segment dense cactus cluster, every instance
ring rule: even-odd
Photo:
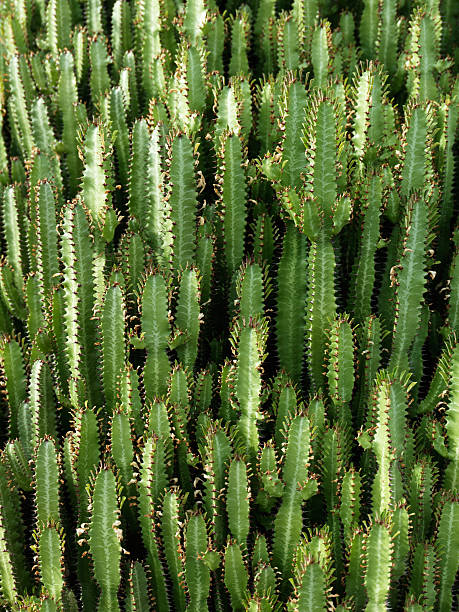
[[[0,476],[0,589],[2,610],[131,612],[282,611],[450,612],[458,606],[455,588],[459,557],[459,240],[455,158],[459,103],[459,3],[455,0],[246,0],[106,0],[0,0],[0,366],[2,382]]]

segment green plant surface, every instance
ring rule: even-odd
[[[459,459],[459,259],[457,141],[459,110],[459,7],[455,0],[228,0],[0,0],[0,599],[0,608],[7,611],[100,612],[227,612],[366,611],[447,612],[458,609]]]

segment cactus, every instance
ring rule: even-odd
[[[459,455],[459,233],[457,229],[458,9],[452,0],[279,1],[151,0],[13,0],[0,3],[0,550],[0,608],[5,610],[200,611],[393,610],[446,612],[457,608]]]

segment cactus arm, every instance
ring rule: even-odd
[[[102,104],[103,97],[110,87],[110,81],[107,68],[109,60],[105,41],[103,37],[96,35],[91,41],[89,45],[89,54],[91,71],[90,78],[90,86],[92,103],[96,108]]]
[[[452,213],[453,199],[453,180],[455,169],[455,157],[453,151],[453,146],[456,138],[459,117],[458,112],[457,105],[454,98],[452,101],[446,101],[440,108],[439,114],[441,119],[440,123],[441,133],[439,145],[440,165],[440,171],[443,186],[441,200],[439,224],[439,228],[440,238],[438,246],[438,257],[442,259],[446,256],[450,231],[450,225]]]
[[[68,368],[71,376],[70,383],[70,395],[73,403],[77,406],[78,402],[77,384],[80,377],[79,368],[79,363],[81,351],[81,346],[78,340],[78,292],[77,294],[78,283],[76,273],[73,264],[75,256],[75,250],[72,239],[71,230],[73,221],[71,209],[67,209],[66,228],[66,232],[62,238],[62,257],[64,264],[67,268],[68,272],[64,277],[64,291],[63,300],[65,304],[64,317],[64,326],[67,338],[66,341],[66,349]]]
[[[142,85],[146,100],[162,94],[158,81],[164,80],[163,70],[160,58],[161,49],[160,32],[163,22],[163,17],[160,4],[157,0],[151,0],[139,6],[143,8],[142,16],[139,15],[138,21],[140,28],[139,36],[140,44],[139,55],[142,59]],[[159,70],[159,75],[155,73],[155,69]]]
[[[205,109],[207,95],[205,77],[205,59],[200,49],[190,45],[187,49],[186,74],[186,79],[188,87],[188,99],[190,110],[197,113],[203,113]]]
[[[88,33],[81,25],[72,32],[72,43],[75,60],[75,70],[77,82],[81,83],[87,75],[89,67],[89,61],[87,53],[88,43]]]
[[[409,32],[406,41],[406,49],[408,60],[406,64],[407,80],[407,89],[411,97],[423,101],[428,97],[434,100],[437,98],[438,94],[433,72],[434,66],[438,59],[438,43],[435,31],[435,24],[430,15],[419,9],[413,14],[410,24]]]
[[[84,204],[89,210],[94,223],[99,227],[103,226],[106,211],[107,199],[107,172],[106,155],[111,153],[105,151],[105,147],[103,129],[101,125],[93,124],[88,127],[84,140],[85,166],[83,171],[82,186],[82,193]]]
[[[138,295],[141,282],[144,273],[145,257],[145,245],[139,234],[135,233],[128,237],[127,243],[124,252],[125,257],[123,261],[123,273],[126,279],[129,296]]]
[[[126,117],[126,105],[122,89],[120,86],[112,88],[110,95],[110,117],[112,124],[112,128],[117,134],[114,142],[114,146],[118,163],[117,169],[120,182],[123,187],[127,187],[128,183],[129,147],[129,135]]]
[[[258,495],[259,499],[263,493],[268,496],[267,505],[272,505],[272,498],[281,497],[283,489],[283,484],[278,477],[275,451],[273,447],[269,442],[262,448],[259,464],[259,471],[261,478],[262,489]]]
[[[214,146],[217,151],[221,140],[222,134],[226,131],[237,134],[241,132],[240,114],[238,111],[238,107],[234,87],[225,86],[220,90],[218,98],[217,117],[215,126],[214,137]]]
[[[277,412],[275,428],[275,440],[277,448],[281,448],[284,441],[287,437],[288,428],[290,421],[293,417],[296,411],[298,400],[295,388],[289,384],[287,384],[281,388],[279,395],[277,407]]]
[[[56,365],[57,382],[60,394],[68,397],[68,387],[69,371],[66,356],[66,341],[63,311],[64,307],[63,290],[61,287],[54,290],[51,297],[50,316],[50,334],[53,342]]]
[[[304,344],[297,339],[305,336],[305,326],[304,313],[306,306],[305,300],[306,290],[306,281],[307,249],[305,237],[297,231],[293,224],[289,224],[284,238],[282,255],[279,265],[277,279],[278,290],[277,297],[276,329],[277,335],[277,349],[279,357],[280,365],[296,383],[301,379],[304,350]]]
[[[381,323],[378,317],[371,316],[365,320],[363,325],[357,332],[359,340],[360,366],[359,377],[362,381],[359,389],[357,418],[360,425],[363,423],[365,409],[370,390],[381,362],[381,338],[382,340]]]
[[[262,330],[252,324],[245,324],[240,328],[237,349],[236,393],[240,408],[241,414],[238,424],[238,431],[242,441],[249,455],[251,462],[255,459],[258,448],[259,438],[257,422],[261,417],[260,411],[261,377],[260,369],[263,351],[263,343]]]
[[[150,138],[146,121],[143,118],[135,122],[132,131],[132,148],[130,162],[129,185],[129,214],[140,222],[145,218],[147,201],[144,195],[145,186],[147,183],[149,175],[148,155]],[[152,169],[156,169],[160,163],[159,150],[156,148],[156,164],[152,164]],[[153,170],[154,176],[158,174]]]
[[[354,337],[352,328],[346,316],[334,319],[329,333],[328,348],[328,367],[327,374],[329,394],[336,407],[342,407],[351,400],[354,386]]]
[[[403,243],[403,250],[400,263],[400,270],[397,276],[396,301],[396,311],[393,335],[393,340],[390,367],[407,369],[407,355],[415,336],[419,322],[421,301],[425,290],[424,265],[425,251],[427,239],[427,209],[425,200],[414,198],[409,201],[405,222],[405,239]]]
[[[201,276],[200,286],[201,296],[201,303],[204,309],[210,300],[212,286],[215,252],[214,253],[215,242],[215,236],[212,232],[210,224],[206,223],[198,228],[198,234],[196,254],[196,263]]]
[[[446,433],[448,441],[448,457],[450,461],[446,469],[444,487],[452,491],[459,491],[459,349],[457,344],[451,360],[450,398],[446,418]]]
[[[377,53],[379,61],[383,64],[390,76],[394,75],[397,69],[397,45],[399,33],[396,21],[397,15],[397,4],[396,0],[383,0],[380,4],[380,19],[377,42]]]
[[[325,610],[327,601],[326,594],[326,586],[324,573],[319,563],[311,562],[305,564],[300,573],[297,579],[298,583],[296,587],[296,599],[291,602],[295,604],[290,609],[298,610],[298,612],[313,612],[316,610]]]
[[[113,5],[112,14],[112,33],[111,38],[113,53],[113,62],[116,69],[119,70],[122,64],[122,60],[125,52],[132,48],[131,15],[131,8],[129,3],[123,0],[116,0]]]
[[[32,434],[31,447],[35,448],[40,438],[46,435],[50,435],[55,439],[57,438],[56,425],[56,409],[54,396],[52,376],[51,371],[47,363],[41,360],[36,360],[32,367],[29,385],[29,403],[32,416]]]
[[[208,51],[207,64],[207,68],[210,73],[215,71],[222,72],[223,68],[223,64],[222,60],[224,43],[224,21],[222,17],[219,13],[211,13],[205,26],[206,42],[206,46]]]
[[[176,437],[178,470],[180,475],[180,482],[183,489],[187,492],[192,491],[192,484],[190,466],[194,463],[194,458],[190,448],[190,440],[188,432],[189,412],[190,399],[189,398],[189,383],[186,372],[181,366],[176,366],[171,374],[168,398],[169,417],[172,424],[174,433]]]
[[[10,59],[8,65],[8,74],[10,90],[10,111],[16,126],[17,133],[19,134],[20,144],[23,156],[26,159],[30,158],[34,144],[29,112],[26,101],[26,93],[20,69],[20,56],[14,54]]]
[[[401,193],[408,197],[413,191],[422,189],[425,183],[426,161],[425,149],[428,132],[427,117],[426,111],[421,107],[416,107],[409,116],[407,123],[406,140],[404,141],[403,162],[401,181]]]
[[[144,372],[144,380],[147,396],[151,399],[165,394],[167,390],[167,376],[170,369],[170,365],[166,350],[169,341],[170,329],[168,317],[168,301],[165,281],[162,275],[156,274],[147,278],[142,295],[142,330],[144,334],[147,353],[147,359]]]
[[[224,581],[230,595],[232,609],[238,612],[245,609],[246,590],[248,585],[248,576],[246,567],[243,559],[241,550],[238,544],[230,542],[226,548],[224,560]]]
[[[307,99],[304,85],[298,81],[294,81],[289,87],[287,91],[287,100],[286,115],[284,121],[285,127],[282,144],[282,162],[285,163],[282,174],[282,183],[286,186],[297,188],[301,185],[301,179],[300,174],[304,169],[306,164],[305,155],[305,147],[301,138],[305,116],[305,112]]]
[[[111,453],[121,475],[123,485],[126,493],[129,493],[129,485],[133,478],[133,472],[132,465],[134,458],[134,450],[132,440],[131,427],[129,417],[124,413],[118,412],[112,416],[111,437]]]
[[[60,2],[54,0],[48,3],[46,9],[47,43],[48,47],[52,54],[57,56],[59,50],[65,49],[70,47],[71,15],[69,3],[67,0]]]
[[[396,585],[406,571],[410,547],[410,518],[407,508],[403,506],[399,506],[394,511],[392,517],[393,558],[393,566],[391,574],[392,585]]]
[[[142,224],[146,216],[147,235],[157,253],[157,258],[160,259],[163,255],[162,251],[163,247],[164,220],[162,216],[163,198],[163,177],[160,144],[160,133],[158,125],[153,131],[152,136],[149,135],[146,121],[142,119],[135,123],[132,132],[132,149],[129,182],[129,211]],[[145,186],[147,187],[149,197],[145,198]]]
[[[177,307],[175,317],[175,335],[185,335],[185,342],[177,347],[177,355],[185,367],[193,368],[198,354],[198,346],[200,323],[200,303],[199,281],[196,269],[193,268],[189,269],[185,269],[181,274]]]
[[[0,510],[0,542],[1,546],[0,559],[0,590],[4,598],[11,606],[15,606],[18,598],[17,586],[14,574],[13,565],[10,552],[7,547],[6,534]]]
[[[194,45],[199,45],[202,40],[202,31],[207,19],[206,5],[204,0],[192,0],[187,3],[185,13],[183,26],[185,34],[186,34],[190,42]]]
[[[383,379],[379,383],[375,391],[374,409],[375,413],[374,420],[374,424],[375,430],[372,442],[372,447],[376,457],[378,468],[373,480],[372,489],[372,494],[373,512],[374,516],[380,516],[384,511],[388,509],[390,502],[390,485],[389,481],[390,469],[390,450],[389,415],[391,403],[389,382]]]
[[[378,309],[380,316],[381,323],[385,329],[392,329],[395,313],[394,297],[395,291],[393,280],[394,265],[397,263],[398,253],[398,248],[400,240],[401,230],[398,223],[392,230],[387,249],[387,259],[381,286],[378,298]]]
[[[230,464],[228,478],[228,487],[226,501],[229,528],[232,535],[243,551],[245,549],[250,526],[249,515],[249,507],[250,493],[247,476],[247,468],[245,462],[240,459],[234,459]]]
[[[156,518],[154,512],[154,505],[157,500],[151,489],[151,483],[155,481],[154,474],[156,446],[155,438],[150,438],[145,443],[142,453],[141,466],[138,483],[139,511],[139,520],[144,544],[147,551],[147,560],[152,576],[155,589],[155,594],[156,604],[160,612],[167,612],[170,608],[166,588],[164,571],[159,556],[156,528]]]
[[[27,316],[26,310],[24,302],[24,297],[22,291],[16,286],[14,276],[15,276],[14,271],[4,260],[0,262],[0,290],[3,301],[11,314],[21,320],[25,320]]]
[[[324,382],[323,367],[323,357],[326,339],[324,332],[333,316],[336,308],[335,300],[334,277],[335,257],[332,243],[325,233],[321,232],[317,241],[312,243],[309,253],[308,264],[308,289],[307,312],[307,344],[309,371],[316,391],[322,387]]]
[[[56,198],[50,183],[46,182],[41,182],[38,187],[37,206],[37,235],[38,241],[37,246],[38,252],[37,256],[38,262],[38,275],[40,283],[40,291],[43,302],[47,302],[53,287],[57,284],[57,279],[59,274],[58,257],[58,249],[56,227]]]
[[[158,443],[162,441],[166,452],[169,456],[173,454],[172,432],[166,405],[162,401],[156,400],[151,405],[148,417],[148,430],[149,432],[159,437],[156,446],[158,448]],[[161,476],[158,473],[158,479],[162,481],[165,475]]]
[[[241,266],[236,282],[236,290],[239,300],[239,316],[241,320],[248,321],[262,316],[264,312],[264,284],[263,271],[260,265],[256,263],[248,263]]]
[[[114,473],[108,469],[101,469],[97,475],[95,481],[91,504],[91,515],[89,531],[89,546],[94,565],[94,575],[102,591],[98,607],[99,612],[106,612],[119,610],[119,605],[117,595],[120,583],[119,565],[121,558],[121,546],[120,542],[122,535],[118,527],[119,523],[118,518],[119,514],[116,483]]]
[[[0,117],[0,185],[4,185],[8,179],[8,159],[7,150],[4,137],[3,136],[3,113]]]
[[[235,99],[238,107],[238,115],[240,119],[241,130],[241,135],[244,141],[247,142],[251,133],[253,125],[252,104],[252,93],[250,83],[247,77],[241,75],[237,77],[233,77],[232,82],[232,86],[234,90]]]
[[[88,220],[84,209],[80,203],[68,207],[65,212],[61,241],[62,245],[62,257],[64,264],[64,299],[67,309],[65,315],[67,337],[67,348],[69,368],[72,379],[71,383],[77,390],[78,386],[77,381],[82,378],[85,382],[89,402],[91,406],[99,405],[101,393],[100,377],[98,372],[99,362],[99,351],[97,342],[97,324],[93,317],[94,299],[94,281],[92,273],[93,248],[89,230]],[[72,401],[78,401],[75,390]]]
[[[9,186],[4,189],[2,200],[2,215],[4,236],[6,244],[6,257],[8,262],[14,271],[15,283],[19,288],[22,288],[23,282],[22,259],[21,254],[21,229],[19,223],[18,207],[16,201],[15,191],[13,187]]]
[[[184,586],[181,578],[183,571],[183,561],[181,551],[181,543],[179,521],[180,501],[178,495],[175,491],[167,491],[164,496],[162,511],[161,528],[165,557],[169,571],[169,576],[172,583],[172,590],[174,605],[175,609],[180,612],[184,611],[186,606]]]
[[[72,54],[65,50],[60,57],[59,63],[60,69],[58,89],[58,102],[62,118],[63,127],[62,136],[63,144],[65,149],[67,166],[69,174],[71,196],[75,195],[79,186],[79,178],[81,174],[82,164],[77,152],[77,122],[75,110],[75,106],[77,102],[77,88],[74,70],[74,60]]]
[[[19,489],[25,492],[29,492],[32,488],[32,481],[33,477],[28,461],[28,457],[24,451],[24,446],[20,440],[16,440],[12,442],[8,442],[5,449],[9,469],[10,469],[13,480]]]
[[[311,42],[311,63],[313,68],[314,74],[313,86],[316,88],[325,88],[329,74],[330,64],[330,47],[331,31],[329,21],[324,21],[321,26],[314,29]]]
[[[196,185],[194,173],[194,163],[192,145],[188,137],[184,134],[178,134],[172,142],[169,174],[172,187],[169,197],[170,216],[173,228],[172,259],[172,265],[176,272],[193,263],[195,250],[195,242],[197,199]]]
[[[348,543],[348,570],[346,580],[345,592],[347,598],[352,598],[356,609],[363,609],[367,600],[364,585],[364,574],[362,566],[362,557],[364,553],[363,548],[364,544],[362,531],[358,529],[353,533],[351,538]]]
[[[341,487],[340,516],[344,529],[345,541],[350,542],[352,539],[352,535],[359,522],[361,507],[361,490],[362,486],[360,473],[353,468],[346,472],[343,478]]]
[[[342,121],[334,105],[318,96],[312,100],[309,106],[305,127],[304,138],[306,146],[306,155],[309,162],[306,168],[305,177],[305,185],[306,193],[311,195],[315,199],[318,209],[324,213],[325,227],[330,227],[338,188],[338,174],[337,165],[341,156],[343,136],[342,131]]]
[[[6,385],[6,393],[8,401],[9,415],[9,428],[10,436],[14,438],[18,433],[18,415],[21,404],[27,399],[27,382],[23,355],[21,345],[14,339],[4,339],[0,344],[0,361],[3,375]]]
[[[101,319],[102,345],[103,373],[103,385],[107,412],[110,414],[114,409],[117,403],[117,393],[119,385],[119,378],[125,366],[125,319],[126,315],[122,290],[119,285],[112,285],[107,290],[105,295]]]
[[[410,460],[409,455],[406,451],[407,427],[407,423],[408,395],[406,387],[398,380],[393,380],[390,384],[390,397],[389,420],[390,442],[392,451],[394,452],[396,458],[404,464],[408,465]]]
[[[457,250],[453,257],[451,266],[450,283],[450,291],[448,317],[448,324],[452,331],[454,331],[457,337],[459,337],[459,253]]]
[[[300,62],[300,55],[298,33],[297,25],[290,15],[284,14],[279,17],[277,34],[278,40],[278,62],[280,70],[297,70]]]
[[[26,299],[26,306],[28,310],[27,327],[28,335],[30,342],[34,343],[34,347],[37,352],[32,352],[32,359],[43,357],[42,347],[44,349],[43,343],[39,344],[39,339],[44,337],[43,331],[45,324],[40,297],[39,282],[36,276],[30,276],[27,280],[25,289]],[[46,351],[49,349],[46,346]]]
[[[63,539],[62,534],[56,526],[52,525],[44,526],[39,532],[38,537],[38,563],[40,570],[41,581],[45,590],[54,601],[58,602],[61,600],[64,583],[63,550]]]
[[[167,263],[166,258],[169,254],[168,249],[166,227],[166,221],[164,217],[164,191],[163,182],[162,161],[160,149],[160,130],[158,126],[152,132],[148,146],[147,157],[147,166],[148,170],[147,179],[147,184],[149,189],[149,193],[147,213],[147,227],[149,240],[151,241],[153,248],[157,250],[157,259],[164,265]]]
[[[365,0],[364,7],[361,18],[359,32],[363,56],[367,59],[373,59],[375,55],[375,49],[378,32],[378,4],[378,0]]]
[[[223,219],[224,245],[225,255],[229,273],[231,276],[242,262],[244,251],[244,243],[247,209],[246,196],[246,180],[243,165],[243,156],[242,145],[239,135],[232,133],[223,133],[220,153],[221,157],[221,178],[222,182],[221,193],[221,204]]]
[[[272,77],[266,79],[260,86],[257,96],[258,115],[257,128],[257,137],[260,143],[260,155],[264,155],[273,149],[278,136],[278,131],[275,120],[279,107],[276,103],[276,95],[277,89]]]
[[[103,32],[102,19],[102,4],[101,0],[89,0],[88,3],[86,15],[86,23],[89,33],[93,35]]]
[[[318,16],[319,6],[319,0],[295,0],[292,4],[292,16],[296,23],[298,32],[298,38],[300,42],[300,48],[302,56],[302,60],[306,58],[309,62],[311,42],[314,27]]]
[[[299,540],[303,524],[301,513],[303,499],[301,489],[306,485],[310,438],[309,420],[304,417],[298,416],[293,419],[290,425],[284,466],[282,476],[285,486],[281,505],[275,518],[274,527],[273,562],[283,573],[284,583],[291,576],[293,555]]]
[[[35,459],[35,485],[37,517],[37,526],[39,531],[48,525],[48,523],[59,524],[60,520],[59,503],[59,474],[58,457],[54,442],[50,439],[44,439],[40,443],[37,449]]]
[[[362,237],[359,251],[356,262],[356,266],[355,285],[353,289],[353,304],[356,318],[360,321],[371,315],[371,299],[373,291],[375,275],[375,257],[379,235],[379,221],[382,192],[380,179],[377,175],[373,175],[364,187],[365,193],[365,209],[363,219],[363,226]]]
[[[206,476],[204,487],[204,506],[207,518],[211,524],[212,533],[215,539],[216,544],[219,548],[224,545],[227,529],[224,514],[224,503],[222,494],[225,488],[225,481],[227,469],[231,453],[231,446],[227,435],[222,429],[208,432],[207,437],[206,445],[203,452],[203,459],[204,473]]]
[[[72,437],[72,444],[75,454],[72,461],[72,468],[75,472],[79,502],[79,517],[81,522],[85,522],[88,517],[88,492],[86,486],[90,480],[92,472],[96,469],[100,459],[100,452],[99,433],[97,417],[92,410],[86,409],[87,410],[77,412],[74,435]]]
[[[446,501],[442,510],[438,527],[437,538],[435,544],[440,562],[439,563],[440,582],[437,605],[440,612],[447,612],[451,607],[453,603],[451,592],[458,568],[458,559],[457,555],[459,528],[459,503],[455,501]]]
[[[250,17],[248,9],[244,6],[237,10],[233,18],[231,18],[231,58],[229,66],[229,75],[232,76],[239,74],[249,74],[249,66],[247,54],[250,31]]]
[[[439,51],[435,29],[435,24],[433,20],[429,15],[425,15],[421,22],[420,35],[419,39],[420,47],[420,61],[419,70],[420,74],[419,93],[420,101],[433,100],[438,100],[438,92],[437,85],[435,81],[435,70],[439,57]]]
[[[187,608],[187,612],[199,612],[200,610],[204,612],[208,609],[207,602],[210,589],[210,572],[205,563],[203,558],[207,550],[207,533],[205,521],[201,514],[194,514],[188,519],[186,530],[186,547],[185,574],[188,590],[190,597],[190,602]]]
[[[8,482],[9,476],[7,468],[7,462],[3,456],[0,462],[0,524],[3,531],[2,542],[5,545],[2,551],[8,551],[10,559],[12,571],[11,577],[18,590],[29,589],[31,585],[31,578],[28,565],[24,553],[26,549],[25,544],[25,532],[22,513],[20,503],[20,494],[17,488],[12,488]],[[6,554],[0,566],[4,563],[8,564],[7,558]],[[1,577],[0,581],[1,586],[4,574],[0,568]]]
[[[343,449],[344,438],[343,431],[337,427],[326,429],[322,436],[321,453],[320,463],[322,478],[322,488],[326,503],[326,506],[329,513],[334,513],[338,505],[338,485],[342,473],[344,469],[344,447]]]
[[[365,556],[366,562],[365,585],[369,600],[366,609],[367,612],[379,612],[385,609],[387,597],[389,592],[390,574],[392,555],[390,536],[390,532],[387,526],[383,523],[376,522],[370,528],[367,536]]]
[[[142,563],[137,561],[131,565],[129,577],[129,592],[128,597],[129,604],[126,602],[126,612],[130,610],[137,612],[148,612],[151,608],[151,602],[148,590],[148,583],[146,573]]]

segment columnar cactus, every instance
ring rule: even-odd
[[[15,611],[243,611],[258,612],[344,610],[375,612],[392,610],[448,612],[457,608],[459,505],[459,250],[456,155],[459,112],[459,11],[454,0],[281,1],[151,0],[0,0],[0,385],[0,608]]]

